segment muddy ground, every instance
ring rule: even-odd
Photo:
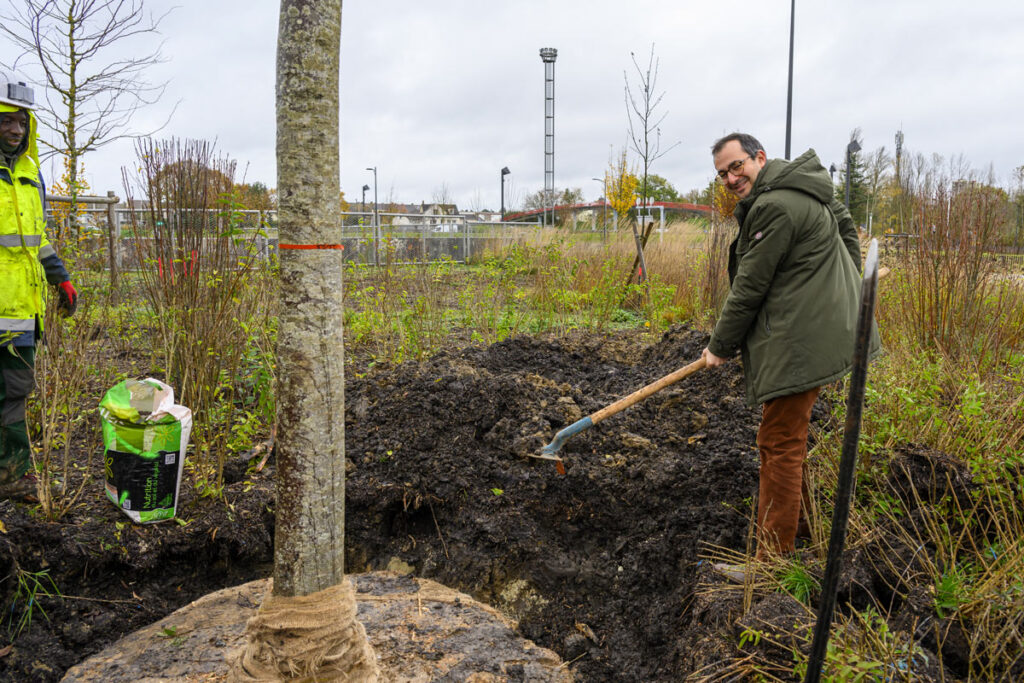
[[[561,428],[698,357],[707,337],[677,325],[655,344],[643,345],[636,333],[577,333],[565,339],[520,337],[490,346],[451,349],[425,363],[351,372],[346,387],[346,438],[350,469],[347,490],[347,567],[350,572],[385,569],[416,574],[464,591],[517,619],[522,635],[558,653],[582,681],[671,681],[712,674],[737,653],[735,638],[742,629],[742,591],[727,590],[701,557],[713,545],[742,552],[748,541],[748,519],[757,483],[756,428],[759,414],[744,404],[742,376],[736,364],[699,373],[570,440],[563,449],[568,474],[557,476],[554,463],[529,458]],[[197,497],[183,484],[178,523],[136,526],[102,497],[100,471],[93,496],[58,523],[38,522],[30,506],[0,502],[0,565],[4,647],[0,652],[0,680],[55,681],[71,666],[124,635],[213,590],[270,575],[272,555],[274,459],[258,474],[241,461],[230,464],[224,501]],[[922,609],[865,549],[850,554],[839,603],[880,604],[906,629],[918,629]],[[17,638],[13,634],[26,603],[15,599],[17,567],[28,573],[46,569],[64,598],[40,596],[48,618],[37,612]],[[745,618],[760,626],[801,609],[791,598],[777,594],[759,598]],[[935,480],[935,455],[915,452],[899,456],[911,465],[893,487]],[[946,681],[966,674],[966,652],[947,638]],[[825,404],[815,408],[817,429],[832,429]],[[938,676],[932,657],[924,677]]]

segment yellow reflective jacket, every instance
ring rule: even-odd
[[[45,218],[42,200],[43,185],[40,177],[36,136],[37,123],[33,113],[29,111],[28,144],[9,168],[4,155],[0,154],[0,346],[25,332],[41,331],[45,302],[44,292],[46,281],[44,270],[40,260],[56,254],[45,236]],[[0,114],[18,111],[18,107],[0,103]]]

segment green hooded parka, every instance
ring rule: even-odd
[[[738,237],[730,246],[730,291],[708,346],[716,356],[730,357],[741,351],[748,403],[757,405],[774,398],[798,393],[838,380],[851,370],[859,303],[861,258],[857,233],[847,209],[834,199],[832,180],[812,149],[791,161],[772,159],[759,171],[749,195],[740,201],[733,212],[739,225]],[[876,329],[872,329],[872,357],[881,349]]]

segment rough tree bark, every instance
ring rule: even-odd
[[[331,249],[282,249],[280,263],[281,306],[278,339],[278,480],[273,593],[286,596],[309,594],[340,582],[344,575],[344,392],[342,318],[342,251]],[[282,0],[277,61],[277,155],[280,239],[282,245],[328,245],[337,242],[340,219],[339,146],[338,128],[341,0]]]
[[[339,57],[342,0],[281,0],[277,62],[277,156],[279,207],[281,310],[279,314],[277,408],[278,429],[277,493],[273,590],[246,626],[247,648],[233,664],[229,678],[234,683],[252,683],[279,680],[376,683],[380,673],[363,627],[356,619],[354,591],[344,575],[344,490],[345,484],[342,265],[340,244],[339,135]]]

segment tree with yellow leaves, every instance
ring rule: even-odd
[[[629,212],[633,209],[636,199],[639,180],[628,162],[627,151],[623,148],[618,156],[609,159],[609,167],[605,175],[605,187],[608,201],[617,215],[618,229],[628,223],[632,228],[637,250],[637,256],[633,266],[637,269],[638,283],[644,283],[647,273],[640,236],[635,222],[631,218]],[[632,268],[626,283],[632,280],[633,272]]]
[[[713,218],[718,221],[728,220],[732,215],[736,205],[740,198],[739,196],[729,190],[723,182],[712,181],[711,204]]]
[[[626,150],[624,148],[617,158],[610,159],[608,169],[605,174],[605,189],[609,205],[617,212],[619,224],[615,228],[623,226],[628,219],[629,212],[634,206],[639,185],[639,180],[628,163]]]

